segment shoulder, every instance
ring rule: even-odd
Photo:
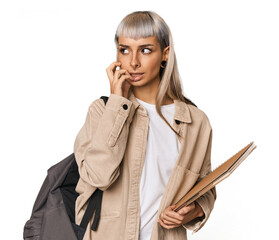
[[[88,108],[88,112],[89,112],[93,114],[101,116],[104,111],[105,107],[105,104],[103,99],[99,98],[96,99],[90,104]]]
[[[94,100],[93,101],[89,106],[89,108],[97,108],[95,107],[100,108],[98,107],[103,108],[105,107],[105,105],[104,100],[100,98],[98,98]]]
[[[211,129],[211,126],[210,121],[207,115],[204,111],[193,105],[186,103],[188,109],[189,109],[192,121],[192,123],[201,125],[210,129]]]

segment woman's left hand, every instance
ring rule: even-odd
[[[161,226],[167,229],[170,229],[178,227],[183,224],[187,223],[195,218],[204,216],[204,213],[202,209],[198,203],[194,202],[193,203],[185,207],[184,207],[177,212],[174,211],[175,207],[175,205],[170,206],[164,210],[161,214],[159,219],[158,220]]]

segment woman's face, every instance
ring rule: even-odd
[[[164,60],[167,61],[168,53],[168,46],[162,53],[157,37],[153,36],[145,38],[141,38],[137,40],[121,36],[118,39],[117,61],[121,63],[121,69],[125,69],[129,72],[133,79],[128,81],[134,86],[140,86],[152,84],[160,82],[160,78],[159,74],[161,62]]]

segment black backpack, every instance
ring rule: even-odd
[[[39,192],[33,207],[31,217],[26,223],[24,227],[23,240],[82,240],[87,226],[94,212],[95,212],[93,223],[91,227],[92,231],[96,231],[99,223],[103,191],[97,188],[88,201],[88,205],[80,225],[75,225],[75,202],[78,194],[75,190],[79,177],[78,167],[73,153],[55,165],[48,169],[48,173]],[[103,99],[106,105],[108,97],[102,96],[101,99]]]

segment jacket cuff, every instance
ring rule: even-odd
[[[122,96],[115,94],[110,94],[110,95],[106,104],[106,108],[119,113],[124,116],[127,116],[129,121],[130,123],[132,119],[135,112],[135,107],[132,101]]]
[[[124,126],[125,122],[126,122],[127,126],[129,126],[133,118],[135,111],[135,107],[132,101],[122,96],[114,94],[111,94],[106,104],[105,109],[105,114],[103,115],[104,119],[102,120],[106,121],[105,119],[113,118],[112,122],[113,121],[111,130],[108,137],[108,142],[107,142],[110,147],[114,147],[117,141]],[[101,128],[106,127],[101,124]],[[99,129],[99,131],[103,131],[103,129]],[[108,127],[108,125],[105,126]]]
[[[184,228],[189,230],[193,231],[193,234],[200,230],[204,225],[207,221],[213,208],[214,202],[210,204],[210,203],[207,197],[206,196],[207,194],[209,195],[210,190],[209,192],[205,194],[198,198],[196,201],[200,206],[202,209],[204,213],[204,216],[200,218],[193,219],[193,220],[187,223],[182,225]],[[215,193],[214,189],[213,190]]]
[[[196,200],[196,201],[201,207],[204,213],[204,216],[200,218],[196,218],[191,221],[187,223],[182,225],[184,228],[190,230],[194,232],[192,233],[195,233],[204,225],[207,220],[209,216],[210,212],[206,205],[202,199],[202,197]]]

